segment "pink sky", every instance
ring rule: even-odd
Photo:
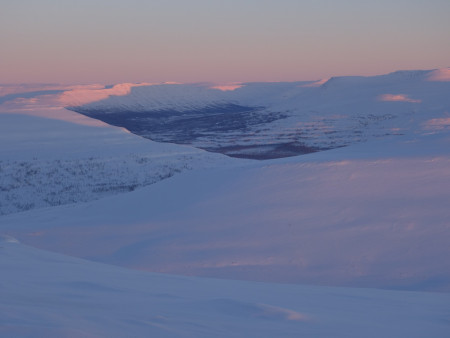
[[[0,13],[0,42],[2,46],[2,59],[0,63],[0,83],[86,83],[161,82],[169,81],[231,83],[253,81],[282,81],[313,80],[342,75],[375,75],[402,69],[432,69],[449,67],[450,57],[450,23],[448,17],[450,2],[446,0],[414,1],[393,1],[381,0],[375,3],[347,0],[338,2],[329,0],[305,1],[282,0],[276,1],[230,0],[226,2],[212,0],[130,1],[44,0],[37,1],[25,0],[21,1],[6,1]]]

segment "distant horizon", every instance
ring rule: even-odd
[[[445,69],[450,71],[450,66],[438,67],[423,69],[397,69],[385,72],[365,74],[355,74],[357,73],[341,75],[330,74],[320,78],[288,80],[269,80],[250,81],[252,80],[244,81],[193,81],[179,82],[170,80],[162,81],[151,81],[151,79],[144,81],[138,81],[126,80],[114,82],[104,82],[96,81],[90,82],[86,81],[82,82],[0,82],[0,86],[35,85],[58,86],[76,86],[93,85],[112,86],[127,83],[133,84],[164,85],[164,84],[171,85],[207,84],[210,85],[235,85],[249,83],[266,83],[289,82],[312,82],[339,77],[364,77],[381,76],[403,71],[407,72],[422,71],[424,72],[429,71],[441,70]]]

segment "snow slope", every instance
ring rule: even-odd
[[[4,337],[219,337],[401,337],[446,337],[450,329],[449,318],[450,294],[442,294],[288,285],[283,285],[206,279],[155,274],[128,270],[42,251],[15,242],[10,238],[4,238],[0,243],[0,270],[4,272],[0,281],[0,335]]]
[[[449,135],[445,130],[419,137],[370,143],[287,159],[269,161],[237,167],[199,170],[188,172],[140,190],[87,203],[40,210],[1,217],[3,231],[30,245],[71,255],[138,269],[181,274],[280,282],[446,291],[450,291],[450,262],[443,257],[449,257],[450,177]]]
[[[73,116],[78,114],[61,109],[42,108],[29,111],[12,111],[0,114],[0,215],[38,208],[97,199],[109,195],[129,191],[151,184],[185,170],[226,164],[231,162],[229,158],[190,147],[170,144],[159,144],[129,133],[123,129],[109,126],[90,119]],[[31,112],[33,116],[23,114]]]

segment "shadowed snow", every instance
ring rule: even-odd
[[[360,337],[445,337],[449,329],[448,315],[450,300],[448,294],[419,293],[293,285],[283,285],[195,278],[145,273],[91,262],[34,249],[20,244],[0,243],[0,271],[4,272],[0,281],[0,336],[5,337],[145,337],[343,337],[347,338]]]

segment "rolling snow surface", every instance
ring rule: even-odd
[[[402,142],[374,143],[303,156],[236,167],[199,170],[184,173],[149,187],[87,203],[33,211],[3,217],[5,232],[30,245],[66,254],[137,269],[170,273],[279,282],[446,291],[450,290],[450,262],[443,257],[449,257],[450,181],[448,135],[435,134],[422,137],[421,141],[406,139]],[[71,235],[65,240],[67,230]]]
[[[9,237],[0,241],[0,268],[3,273],[0,282],[0,336],[5,337],[254,337],[406,337],[446,337],[449,329],[449,310],[450,296],[446,294],[386,291],[370,289],[357,289],[275,284],[207,279],[146,273],[91,262],[34,249],[18,243]]]
[[[428,71],[404,71],[376,77],[343,77],[314,82],[242,84],[224,88],[213,85],[159,85],[139,84],[71,86],[45,85],[0,86],[0,337],[118,337],[141,336],[180,337],[447,337],[450,330],[450,207],[450,93],[448,69]],[[157,114],[160,141],[181,140],[182,145],[155,142],[69,110],[65,106],[83,107],[85,113],[135,116]],[[235,159],[198,149],[191,145],[238,157],[261,158],[291,156],[295,153],[335,148],[310,154],[262,161]],[[189,140],[189,128],[175,128],[172,136],[162,125],[178,121],[194,128]],[[148,123],[143,130],[149,138]]]

